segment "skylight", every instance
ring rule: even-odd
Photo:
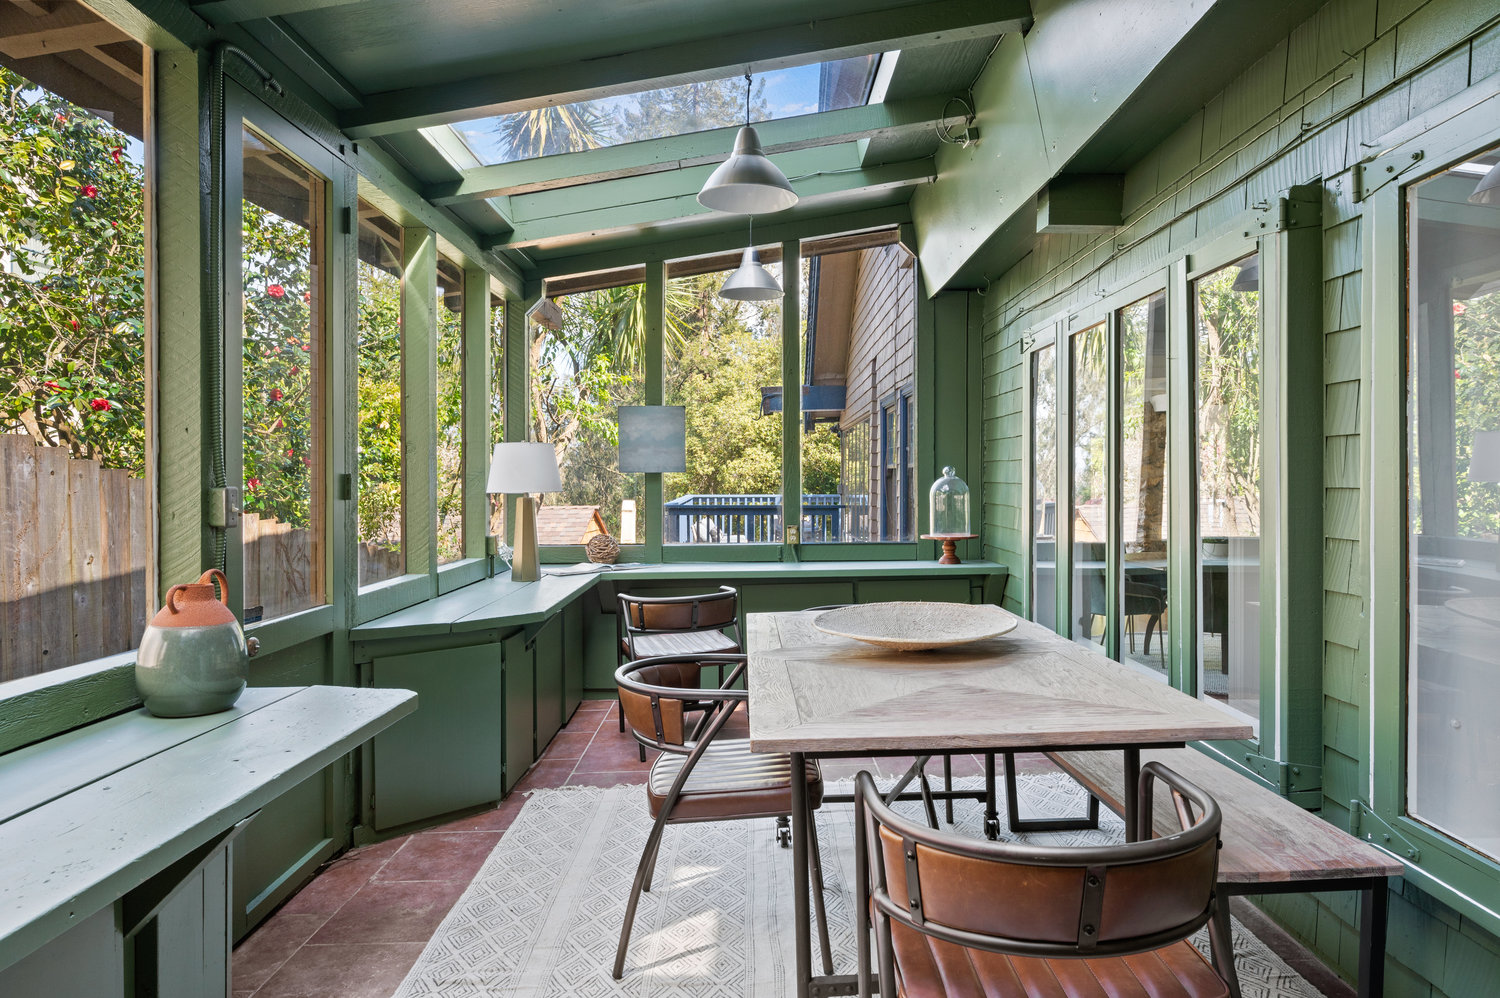
[[[713,80],[466,121],[450,126],[481,164],[495,164],[738,125],[745,121],[745,87],[743,77],[736,75]],[[754,123],[865,104],[880,56],[871,55],[756,74],[752,83],[750,117]]]

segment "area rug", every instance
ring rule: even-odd
[[[783,998],[793,992],[794,945],[792,852],[776,845],[774,819],[680,825],[666,829],[652,893],[642,895],[623,980],[612,980],[610,970],[633,875],[650,826],[643,786],[575,787],[535,791],[397,990],[395,998],[493,996],[512,998],[648,996],[655,998]],[[854,972],[852,805],[826,805],[817,813],[836,973]],[[1244,998],[1319,998],[1319,993],[1236,922],[1234,940]],[[1078,786],[1062,774],[1026,774],[1019,779],[1022,815],[1063,817],[1080,812],[1086,800]],[[1105,811],[1098,832],[1034,833],[1021,838],[1035,842],[1078,845],[1123,840],[1121,821]],[[982,816],[976,802],[956,804],[959,832],[979,836]],[[831,783],[831,793],[850,793],[852,783]],[[955,782],[973,789],[977,778]],[[1194,940],[1206,952],[1206,935]]]

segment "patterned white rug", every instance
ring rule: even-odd
[[[776,847],[774,819],[680,825],[666,829],[652,893],[642,896],[623,981],[613,981],[610,970],[633,875],[650,826],[643,786],[577,787],[535,791],[419,958],[394,998],[493,996],[516,998],[647,996],[654,998],[780,998],[793,993],[794,941],[791,850]],[[852,918],[853,822],[852,805],[826,805],[817,813],[836,972],[853,973],[855,945]],[[1318,998],[1320,993],[1235,922],[1234,942],[1244,998]],[[1060,773],[1021,776],[1022,813],[1027,816],[1063,816],[1080,813],[1085,800],[1078,786]],[[1036,842],[1079,844],[1122,840],[1121,821],[1105,810],[1100,832],[1036,833],[1025,837]],[[956,804],[960,831],[979,836],[982,817],[977,803]],[[849,793],[851,783],[830,784],[831,793]],[[967,788],[981,785],[974,779],[955,782]],[[1206,952],[1206,935],[1194,940]]]

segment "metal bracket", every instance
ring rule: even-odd
[[[1273,786],[1283,795],[1320,789],[1322,785],[1321,766],[1307,763],[1288,762],[1246,751],[1240,758],[1244,767],[1260,778]]]
[[[1363,801],[1357,799],[1350,802],[1350,833],[1411,863],[1421,863],[1421,852],[1419,847],[1404,836]]]
[[[210,488],[208,495],[208,518],[209,526],[221,529],[237,527],[242,510],[241,490],[237,487]]]
[[[1404,172],[1424,159],[1426,151],[1419,149],[1411,151],[1394,150],[1377,156],[1369,162],[1356,164],[1355,171],[1354,200],[1358,202],[1364,200],[1391,181],[1399,179]]]

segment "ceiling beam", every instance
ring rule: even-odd
[[[494,250],[525,248],[558,238],[595,236],[617,230],[646,226],[713,213],[696,201],[696,190],[655,199],[515,222],[515,231],[484,247]],[[800,207],[815,208],[820,201],[857,191],[871,193],[930,183],[936,175],[931,157],[877,167],[817,174],[792,182],[801,199]]]
[[[719,30],[712,35],[668,45],[548,66],[525,67],[447,83],[371,95],[363,108],[341,114],[339,124],[351,137],[364,137],[640,90],[647,81],[653,88],[704,79],[704,73],[739,71],[748,65],[755,73],[816,62],[1024,30],[1031,21],[1029,0],[929,0],[921,3],[906,3],[839,17],[783,23],[745,31]]]
[[[108,22],[97,21],[93,23],[54,28],[4,37],[0,37],[0,51],[15,60],[27,59],[62,52],[79,50],[130,39]]]
[[[191,8],[193,12],[213,24],[220,25],[306,12],[355,3],[361,0],[191,0]]]
[[[423,196],[433,204],[445,205],[500,196],[530,193],[718,163],[729,156],[739,125],[693,133],[483,167],[465,171],[461,180],[427,187]],[[771,155],[862,139],[932,130],[944,126],[956,127],[966,120],[962,114],[944,117],[946,96],[933,96],[822,112],[756,123],[763,149]],[[963,110],[954,102],[952,109]]]
[[[1123,223],[1123,174],[1060,174],[1052,179],[1038,194],[1036,231],[1040,234],[1091,234],[1112,232]]]

